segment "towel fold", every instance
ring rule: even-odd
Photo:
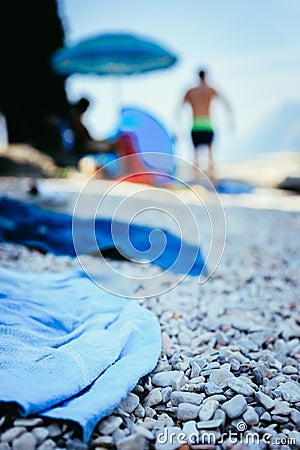
[[[17,272],[0,267],[0,402],[18,404],[20,413],[24,416],[35,414],[75,421],[82,427],[84,441],[88,441],[97,422],[112,411],[136,384],[139,378],[150,372],[155,366],[161,350],[160,328],[157,320],[153,314],[133,300],[121,298],[100,289],[81,270],[60,274]]]

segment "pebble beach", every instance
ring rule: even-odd
[[[177,284],[178,274],[169,275],[170,290],[163,289],[169,280],[163,279],[162,293],[151,297],[140,295],[137,301],[155,314],[161,326],[162,350],[157,366],[150,374],[142,378],[134,389],[109,416],[99,422],[88,445],[82,442],[79,429],[74,424],[35,417],[26,418],[2,414],[0,418],[0,450],[49,450],[57,448],[71,450],[105,449],[128,450],[216,449],[255,450],[282,449],[286,450],[300,448],[300,304],[299,300],[300,246],[300,208],[298,195],[263,189],[252,194],[239,196],[225,195],[221,197],[226,219],[226,245],[219,265],[210,279],[201,285],[196,277],[186,277]],[[77,259],[43,254],[14,244],[0,243],[0,264],[17,270],[50,271],[58,272],[80,267]],[[124,261],[111,261],[111,265],[128,274],[129,289],[136,293],[137,286],[135,278],[154,277],[162,270],[151,264],[141,264]],[[2,185],[4,191],[11,193],[20,182],[3,180]],[[196,202],[186,195],[183,201],[196,211]],[[85,263],[93,266],[94,256],[85,256]]]

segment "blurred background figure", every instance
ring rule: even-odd
[[[83,122],[83,115],[87,110],[91,102],[86,98],[82,97],[78,102],[74,104],[70,111],[69,118],[69,125],[73,135],[74,148],[75,152],[80,154],[85,153],[86,149],[89,147],[89,143],[93,141],[93,139]]]
[[[68,126],[72,134],[73,142],[73,147],[72,152],[75,157],[79,158],[86,154],[91,153],[99,153],[106,152],[114,150],[114,145],[112,141],[106,139],[100,140],[95,140],[91,135],[84,123],[84,115],[90,106],[90,102],[87,98],[83,97],[71,107],[68,119]]]
[[[206,71],[202,69],[198,72],[199,78],[199,83],[198,85],[187,90],[183,99],[183,103],[189,103],[192,109],[193,119],[191,134],[191,136],[194,148],[194,163],[196,167],[195,173],[197,177],[195,181],[198,181],[199,168],[198,150],[200,147],[207,146],[208,150],[208,175],[211,181],[215,184],[216,180],[215,166],[214,161],[212,144],[214,139],[214,129],[211,117],[211,106],[212,102],[215,98],[222,100],[229,114],[232,115],[231,108],[226,98],[222,95],[213,87],[208,84],[207,79]]]

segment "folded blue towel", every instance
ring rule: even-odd
[[[0,267],[0,402],[19,404],[20,415],[25,416],[35,414],[75,421],[82,427],[84,441],[89,440],[95,426],[99,420],[110,413],[133,388],[141,377],[150,372],[156,365],[161,349],[161,339],[159,323],[153,314],[134,300],[120,298],[100,289],[81,271],[69,272],[61,274],[35,273],[8,270]]]
[[[206,273],[205,263],[199,246],[190,244],[184,241],[179,237],[167,231],[162,229],[162,233],[157,234],[155,239],[150,239],[154,228],[133,224],[128,224],[116,221],[113,222],[114,235],[112,237],[112,219],[96,218],[95,222],[91,219],[84,219],[76,218],[76,249],[78,254],[91,253],[99,249],[104,250],[115,248],[115,241],[117,246],[127,258],[137,260],[146,259],[165,269],[169,269],[176,273],[198,276]],[[66,255],[75,256],[75,251],[72,232],[72,216],[41,208],[36,205],[5,197],[1,197],[0,202],[0,240],[18,243],[31,247],[37,247],[47,252],[51,252],[57,255]]]

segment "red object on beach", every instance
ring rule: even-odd
[[[155,184],[155,175],[143,162],[140,156],[137,151],[137,147],[135,141],[134,135],[130,134],[124,134],[119,136],[117,142],[118,152],[119,158],[126,157],[130,157],[121,161],[121,172],[124,172],[124,175],[117,178],[122,180],[136,183]]]

